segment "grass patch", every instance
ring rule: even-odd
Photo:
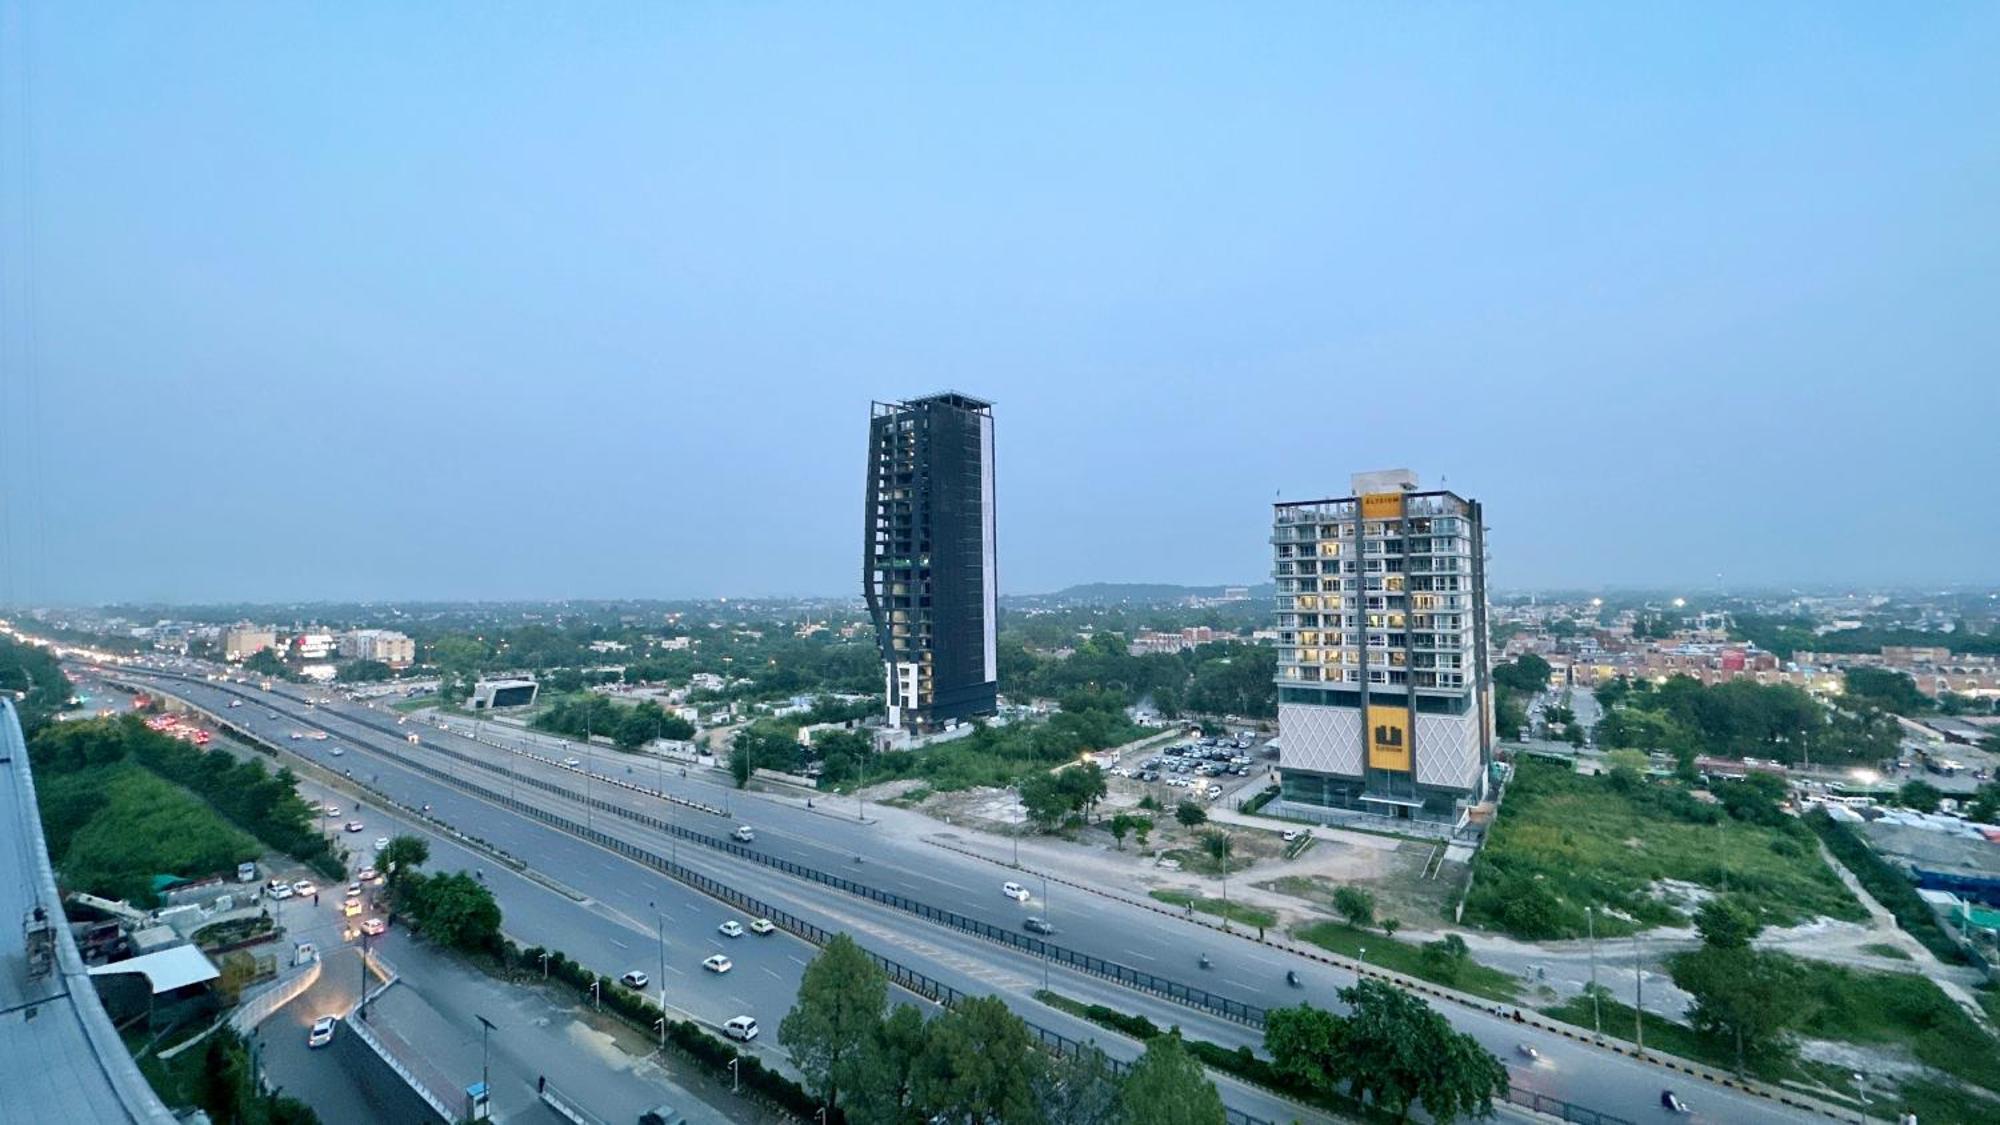
[[[1644,1014],[1644,1043],[1649,1051],[1657,1051],[1708,1064],[1724,1071],[1734,1070],[1734,1057],[1732,1052],[1715,1047],[1688,1026],[1648,1012]],[[1605,1037],[1630,1042],[1635,1041],[1635,1008],[1602,996],[1594,1016],[1592,1000],[1584,996],[1575,996],[1559,1005],[1540,1009],[1543,1015],[1586,1029],[1592,1028],[1594,1019],[1600,1016]],[[1786,1065],[1781,1069],[1752,1070],[1758,1077],[1775,1082],[1799,1076],[1792,1067]]]
[[[1895,945],[1887,943],[1871,943],[1860,947],[1865,951],[1886,958],[1903,961],[1910,961],[1914,959],[1906,951]]]
[[[1149,893],[1155,900],[1184,908],[1190,905],[1197,911],[1223,917],[1233,921],[1263,929],[1276,925],[1276,915],[1268,910],[1201,896],[1186,892],[1169,890],[1154,890]]]
[[[2000,1093],[2000,1041],[1983,1029],[1928,978],[1912,973],[1862,971],[1830,963],[1798,960],[1807,975],[1804,1001],[1811,1009],[1800,1030],[1803,1035],[1867,1045],[1898,1044],[1907,1047],[1921,1061],[1962,1080]]]
[[[1368,964],[1490,999],[1514,1003],[1518,998],[1520,981],[1510,974],[1469,960],[1459,961],[1454,968],[1434,958],[1426,958],[1420,945],[1396,940],[1379,931],[1364,931],[1340,922],[1318,922],[1295,928],[1292,936],[1343,956],[1362,960],[1362,949],[1366,949],[1365,959]]]
[[[1683,911],[1649,893],[1658,881],[1675,880],[1717,891],[1738,892],[1757,903],[1766,924],[1791,925],[1819,915],[1861,922],[1866,913],[1822,860],[1809,830],[1782,815],[1765,824],[1735,817],[1673,783],[1575,775],[1567,766],[1521,759],[1492,832],[1474,862],[1474,885],[1466,903],[1467,920],[1531,940],[1585,935],[1587,906],[1598,907],[1597,935],[1618,936],[1646,926],[1684,923]]]
[[[406,713],[440,706],[441,701],[434,694],[403,699],[389,705],[392,710]]]
[[[1256,814],[1266,805],[1278,797],[1281,790],[1279,786],[1269,786],[1242,804],[1240,811],[1247,814]]]
[[[1975,1122],[2000,1120],[2000,1103],[1960,1086],[1934,1080],[1917,1080],[1901,1084],[1893,1101],[1878,1092],[1871,1095],[1871,1109],[1875,1115],[1887,1117],[1893,1110],[1906,1108],[1917,1114],[1919,1121],[1929,1123]]]

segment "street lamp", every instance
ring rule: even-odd
[[[550,953],[545,951],[540,954],[540,956],[545,982],[548,978],[549,974],[549,967]]]
[[[488,1035],[496,1026],[482,1015],[474,1014],[482,1028],[482,1085],[490,1089],[490,1074],[488,1064]]]
[[[740,1057],[732,1057],[729,1061],[729,1065],[732,1075],[732,1093],[740,1093],[740,1080],[739,1067]]]
[[[597,1011],[601,1013],[601,978],[594,976],[591,988],[593,995],[594,1005]]]
[[[361,989],[359,1005],[360,1018],[365,1022],[368,1018],[367,1014],[368,984],[368,971],[367,960],[370,942],[370,935],[364,930],[362,936],[361,977]]]
[[[1048,892],[1047,877],[1045,873],[1041,876],[1042,890],[1042,895],[1044,903],[1044,918],[1050,925],[1051,930],[1053,930],[1053,914]],[[1045,955],[1042,959],[1044,971],[1044,992],[1049,991],[1049,960]]]
[[[1592,998],[1594,1033],[1598,1039],[1602,1039],[1601,1012],[1596,974],[1596,951],[1594,933],[1594,905],[1586,907],[1590,957],[1590,989]]]
[[[649,901],[649,906],[653,908],[656,914],[656,922],[658,935],[660,1008],[662,1015],[660,1022],[660,1048],[664,1052],[666,1045],[666,1013],[667,1007],[665,987],[665,961],[664,916],[655,903]]]

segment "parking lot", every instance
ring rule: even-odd
[[[1261,788],[1270,772],[1271,762],[1264,752],[1265,737],[1249,731],[1214,737],[1191,735],[1163,747],[1129,751],[1115,760],[1103,755],[1098,758],[1114,788],[1153,797],[1166,807],[1185,799],[1206,803],[1226,801]]]

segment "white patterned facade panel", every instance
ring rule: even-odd
[[[1279,728],[1281,752],[1281,768],[1295,769],[1357,777],[1362,773],[1360,713],[1357,709],[1282,703],[1279,708]]]
[[[1415,779],[1418,784],[1460,789],[1477,789],[1483,767],[1479,746],[1479,716],[1472,711],[1461,716],[1418,714],[1415,742]]]

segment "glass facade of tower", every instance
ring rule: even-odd
[[[885,696],[891,725],[929,729],[948,721],[993,714],[997,709],[997,578],[995,564],[993,421],[991,403],[960,394],[946,393],[899,403],[874,403],[871,419],[865,519],[863,586],[885,669]]]
[[[1283,800],[1305,813],[1314,808],[1348,809],[1403,819],[1455,821],[1485,793],[1493,739],[1489,697],[1482,516],[1479,504],[1445,491],[1416,491],[1414,475],[1397,471],[1357,476],[1354,497],[1275,505],[1273,534],[1279,656],[1277,673]]]

